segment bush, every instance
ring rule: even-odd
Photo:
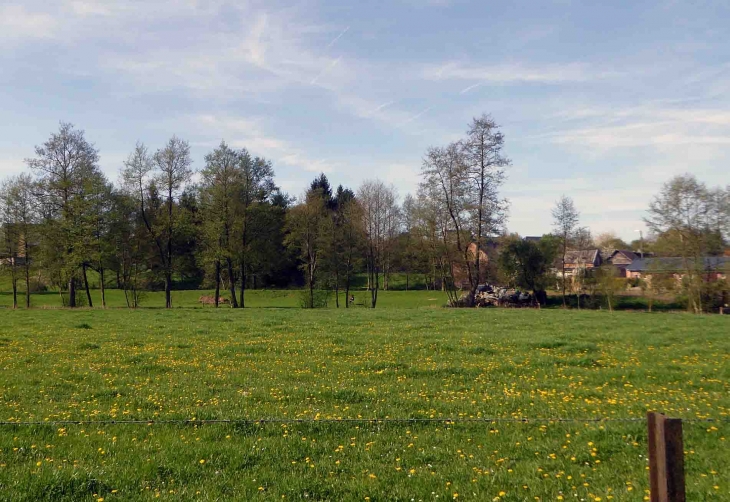
[[[48,286],[44,283],[36,279],[31,279],[29,282],[29,288],[31,293],[39,293],[48,291]]]
[[[87,307],[87,300],[85,290],[81,289],[77,289],[76,294],[76,307]],[[69,295],[67,291],[62,293],[63,302],[63,306],[68,308],[69,304]]]
[[[633,277],[627,279],[628,286],[632,288],[643,286],[642,285],[643,280],[637,277]]]
[[[310,298],[310,293],[308,289],[300,291],[299,300],[300,308],[326,308],[328,305],[330,292],[326,290],[313,290],[313,297]]]

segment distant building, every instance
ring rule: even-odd
[[[453,276],[454,284],[457,288],[462,289],[470,287],[469,277],[469,273],[465,266],[458,262],[453,264]],[[482,246],[479,251],[480,275],[482,278],[486,277],[489,265],[489,258],[485,250],[485,246]],[[468,257],[469,261],[476,263],[476,243],[472,242],[467,249]],[[489,248],[489,244],[487,244],[486,248]]]
[[[615,250],[605,257],[605,263],[615,266],[618,271],[620,277],[627,277],[627,267],[637,260],[642,258],[639,254],[629,250]]]
[[[565,263],[566,275],[573,276],[579,271],[583,270],[587,271],[601,266],[603,262],[599,249],[589,249],[587,250],[568,250],[565,255]],[[557,274],[562,274],[562,262],[563,258],[561,254],[556,261],[555,267]]]
[[[641,258],[634,260],[631,264],[626,267],[626,276],[630,278],[646,278],[650,279],[653,274],[670,274],[675,276],[679,280],[684,276],[686,267],[684,258],[678,257],[660,257],[658,258]],[[697,264],[691,263],[690,265],[708,281],[721,280],[726,280],[730,271],[730,257],[703,257]]]
[[[26,258],[23,256],[16,256],[0,255],[0,265],[21,267],[26,265]]]

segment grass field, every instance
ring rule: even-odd
[[[447,302],[447,295],[441,291],[414,290],[410,291],[398,290],[380,291],[378,295],[378,308],[403,308],[444,307]],[[302,290],[284,289],[282,290],[248,290],[245,297],[246,307],[259,308],[301,308]],[[213,290],[181,290],[173,292],[173,307],[191,308],[196,307],[211,309],[211,305],[200,305],[199,298],[203,295],[213,296]],[[616,298],[614,306],[615,310],[648,310],[648,302],[646,298],[629,295],[623,295]],[[61,308],[61,300],[58,292],[44,292],[32,294],[32,306],[36,308]],[[163,308],[165,303],[163,292],[144,292],[141,304],[141,308]],[[127,308],[123,291],[115,289],[109,289],[106,294],[108,308]],[[685,308],[679,303],[670,300],[654,301],[654,309],[658,311],[681,311]],[[364,308],[369,305],[370,292],[355,288],[352,293],[355,297],[354,308]],[[0,289],[0,309],[12,307],[12,295],[5,290]],[[548,308],[562,308],[562,301],[558,294],[551,294]],[[95,309],[101,306],[101,296],[99,290],[92,290],[91,294]],[[329,298],[328,308],[332,309],[337,308],[333,291]],[[577,300],[574,294],[568,298],[569,306],[577,309]],[[345,308],[345,294],[340,292],[340,307]],[[18,300],[21,309],[24,305],[24,297],[21,293]],[[81,291],[78,298],[85,302],[85,292]],[[607,308],[604,301],[597,301],[603,308]],[[228,292],[221,292],[222,295],[228,296]],[[226,304],[220,308],[229,308]]]
[[[0,311],[0,419],[5,421],[214,419],[313,419],[311,423],[171,425],[0,425],[0,500],[281,500],[521,500],[641,501],[648,495],[645,424],[641,422],[585,422],[584,418],[642,418],[648,408],[687,418],[730,418],[730,319],[722,317],[545,310],[356,309],[347,311],[286,309],[68,310]],[[688,500],[730,500],[730,423],[685,423]],[[357,418],[575,418],[575,422],[335,423],[315,420]]]
[[[389,308],[443,307],[448,301],[445,292],[419,290],[421,291],[379,291],[378,296],[378,307]],[[246,306],[254,308],[301,308],[302,290],[250,290],[245,293]],[[173,307],[181,307],[188,308],[197,307],[211,309],[212,305],[200,305],[199,298],[203,295],[213,295],[213,290],[182,290],[173,292]],[[32,294],[32,306],[36,308],[61,308],[61,300],[57,291]],[[161,308],[165,306],[164,291],[144,292],[141,303],[142,308]],[[127,304],[122,290],[110,289],[106,293],[108,308],[125,308]],[[363,308],[369,304],[370,293],[362,290],[356,290],[351,292],[355,297],[355,308]],[[0,307],[8,308],[12,306],[12,296],[7,291],[0,293]],[[99,290],[92,290],[92,299],[95,308],[101,306],[101,298]],[[331,293],[328,308],[336,308],[334,293]],[[345,294],[340,292],[340,307],[345,308]],[[24,296],[20,295],[18,300],[21,308],[24,304]],[[85,291],[78,294],[81,299],[85,301]],[[226,304],[221,308],[229,308]],[[220,293],[227,296],[227,292]]]

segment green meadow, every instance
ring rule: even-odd
[[[198,308],[160,309],[0,310],[0,421],[36,422],[40,425],[0,424],[0,501],[235,500],[336,500],[643,501],[648,495],[646,424],[641,420],[648,409],[691,420],[684,424],[688,500],[730,500],[730,329],[728,317],[562,310],[444,310],[441,292],[382,292],[378,309],[303,310],[298,308]],[[251,292],[249,306],[297,307],[298,291]],[[178,306],[195,306],[200,292],[180,292],[173,297]],[[137,420],[138,424],[52,424],[64,420],[82,421]],[[164,421],[235,419],[236,423],[183,424]],[[436,419],[429,422],[368,422],[383,419]],[[112,291],[109,304],[123,306],[117,291]],[[150,293],[144,304],[161,303]]]

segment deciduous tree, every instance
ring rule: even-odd
[[[566,257],[570,241],[576,231],[579,219],[579,214],[571,198],[564,195],[557,202],[552,211],[554,232],[556,236],[560,238],[561,242],[561,268],[562,282],[561,280],[563,307],[567,308],[566,297]]]

